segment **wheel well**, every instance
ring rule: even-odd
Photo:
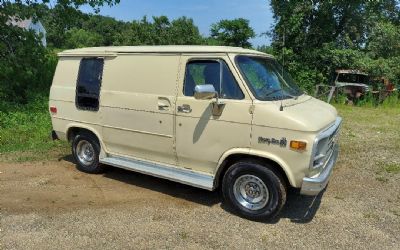
[[[84,128],[76,127],[72,127],[68,129],[67,136],[68,142],[72,142],[76,135],[81,134],[87,134],[93,136],[97,141],[98,144],[99,142],[99,140],[96,134],[89,130]]]
[[[266,158],[244,154],[232,154],[234,155],[229,155],[223,162],[219,168],[216,175],[216,180],[215,187],[218,188],[222,182],[225,173],[231,165],[239,161],[240,160],[255,160],[260,162],[261,163],[267,164],[273,168],[272,170],[280,175],[283,179],[286,185],[289,185],[289,181],[287,176],[285,172],[279,164],[274,161],[267,158]]]

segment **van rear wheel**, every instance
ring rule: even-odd
[[[238,162],[229,167],[223,178],[222,189],[224,200],[231,207],[239,214],[245,218],[258,221],[271,219],[277,215],[283,207],[286,201],[286,189],[284,180],[281,178],[280,174],[273,171],[273,168],[264,163],[260,163],[255,161],[248,160]]]
[[[77,164],[77,168],[82,171],[88,173],[96,174],[104,172],[104,167],[100,165],[99,160],[100,147],[98,142],[95,137],[89,134],[83,133],[85,134],[79,134],[74,137],[72,144],[72,153],[75,160]]]

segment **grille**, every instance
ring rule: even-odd
[[[316,141],[316,145],[314,145],[314,151],[311,166],[312,170],[315,170],[323,167],[330,158],[333,152],[338,141],[339,130],[340,130],[341,119],[339,117],[339,120],[336,120],[335,124],[331,127],[323,132],[317,137]]]

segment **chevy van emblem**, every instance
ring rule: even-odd
[[[258,137],[258,143],[262,144],[275,145],[279,145],[281,147],[286,147],[287,145],[287,139],[284,137],[283,137],[279,140],[280,139],[270,138]]]

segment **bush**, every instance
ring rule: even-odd
[[[31,31],[25,31],[20,28],[14,27],[8,27],[0,34],[0,38],[4,37],[7,41],[7,45],[0,43],[0,53],[2,56],[0,63],[0,98],[5,102],[21,104],[26,104],[38,94],[47,94],[51,83],[57,61],[57,55],[51,50],[44,48],[39,41],[39,38]]]
[[[61,143],[57,141],[52,141],[50,134],[52,127],[49,113],[48,112],[48,99],[43,97],[38,96],[27,105],[18,104],[14,103],[0,102],[0,153],[9,152],[22,151],[45,152]]]

